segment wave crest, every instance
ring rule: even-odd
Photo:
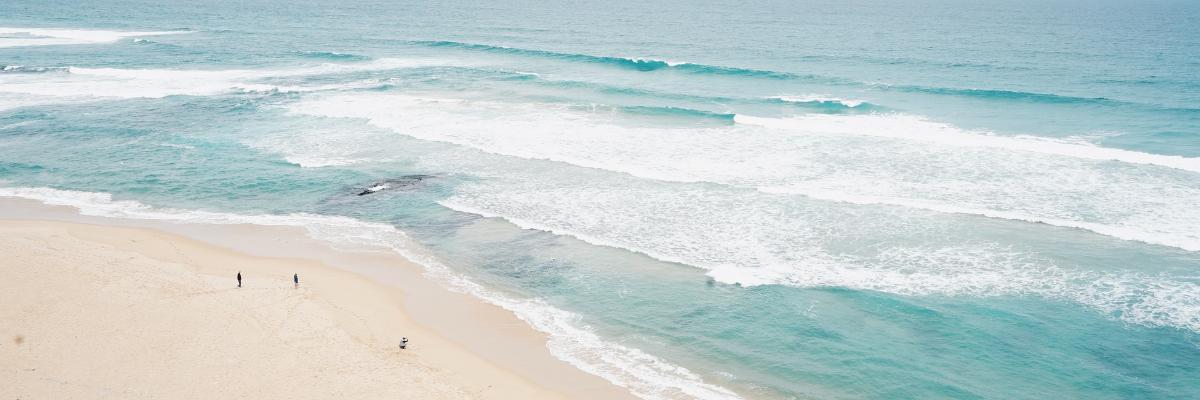
[[[1031,136],[1004,136],[964,131],[948,124],[933,122],[914,116],[899,114],[873,114],[856,116],[852,123],[844,117],[827,115],[810,115],[787,118],[767,118],[744,115],[737,115],[734,120],[738,123],[778,129],[851,135],[872,136],[921,141],[958,147],[984,147],[1054,155],[1093,160],[1114,160],[1128,163],[1152,165],[1200,173],[1200,158],[1154,154]]]
[[[552,51],[528,49],[448,41],[415,41],[411,44],[430,47],[453,48],[492,53],[523,56],[607,65],[622,68],[645,72],[664,70],[671,70],[701,74],[729,75],[775,79],[811,79],[816,77],[809,75],[800,75],[783,72],[720,66],[661,60],[648,58],[632,57],[598,56],[594,55],[556,52]]]
[[[298,77],[436,66],[446,64],[442,60],[385,58],[364,62],[331,63],[278,69],[214,70],[140,69],[64,67],[70,76],[50,79],[14,74],[0,79],[0,93],[7,93],[65,99],[94,98],[158,98],[175,95],[212,95],[245,92],[305,92],[369,88],[387,86],[386,82],[375,79],[345,83],[321,84],[291,84],[267,83],[268,79]]]
[[[0,71],[0,73],[25,74],[34,74],[52,72],[68,72],[68,67],[30,67],[19,65],[5,65]]]
[[[813,103],[821,105],[834,105],[849,108],[864,108],[871,107],[871,104],[861,100],[844,99],[822,95],[805,95],[803,96],[776,96],[768,99],[780,101],[787,103]]]
[[[193,31],[180,30],[174,31],[118,31],[50,28],[24,28],[0,27],[0,48],[56,45],[89,44],[111,43],[126,38],[144,36],[154,36],[192,33]]]
[[[369,57],[362,55],[329,51],[305,51],[298,53],[302,56],[308,58],[331,60],[338,61],[360,61],[370,59]]]

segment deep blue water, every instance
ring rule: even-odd
[[[576,365],[625,385],[644,398],[1025,399],[1061,398],[1200,399],[1200,33],[1200,2],[952,1],[924,0],[900,4],[879,1],[714,3],[566,2],[445,3],[256,1],[226,3],[10,1],[0,5],[0,194],[71,203],[105,215],[210,220],[292,221],[333,239],[391,243],[395,234],[348,235],[313,214],[392,226],[407,234],[406,254],[481,284],[480,296],[508,307],[551,334],[551,351]],[[363,197],[356,193],[390,178],[389,188]]]

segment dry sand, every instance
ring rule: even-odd
[[[149,398],[256,398],[554,399],[559,398],[619,399],[632,397],[625,391],[551,357],[544,345],[544,337],[503,310],[441,289],[434,282],[419,277],[415,265],[398,265],[395,257],[359,255],[358,269],[331,267],[316,257],[310,259],[255,256],[155,229],[97,225],[58,221],[0,220],[0,399]],[[262,237],[261,229],[226,226],[220,238]],[[383,270],[406,270],[402,286],[379,279]],[[276,248],[301,245],[302,239],[272,244]],[[402,335],[411,338],[408,350],[397,349]],[[300,273],[301,288],[292,288],[291,274]],[[238,289],[234,275],[241,270],[245,286]],[[296,255],[314,253],[311,248],[294,248]],[[420,309],[427,316],[413,319],[413,309]],[[269,231],[273,238],[289,237]],[[409,304],[415,298],[429,303]]]

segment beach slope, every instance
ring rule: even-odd
[[[406,315],[399,290],[314,261],[249,256],[156,230],[60,222],[0,220],[0,386],[0,398],[153,398],[157,399],[224,398],[357,398],[505,398],[544,399],[569,397],[535,384],[412,322]],[[402,335],[413,339],[406,351],[397,347]],[[245,276],[244,287],[239,288],[234,275],[239,271]],[[293,288],[292,273],[301,275],[300,288]]]

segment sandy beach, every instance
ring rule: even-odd
[[[631,398],[627,391],[551,357],[543,336],[504,310],[443,289],[419,273],[420,268],[394,255],[334,251],[311,243],[296,231],[252,226],[174,226],[193,233],[188,237],[152,227],[122,226],[139,222],[73,216],[67,207],[49,207],[28,201],[4,199],[0,222],[0,353],[0,398],[160,398],[357,398],[488,399]],[[242,245],[228,247],[194,239],[207,235]],[[252,255],[232,247],[258,248],[262,254]],[[407,350],[397,348],[402,336],[411,339]],[[293,288],[292,274],[300,274],[300,288]],[[236,273],[244,275],[244,288],[237,287]],[[16,215],[27,215],[35,219],[12,219]]]

